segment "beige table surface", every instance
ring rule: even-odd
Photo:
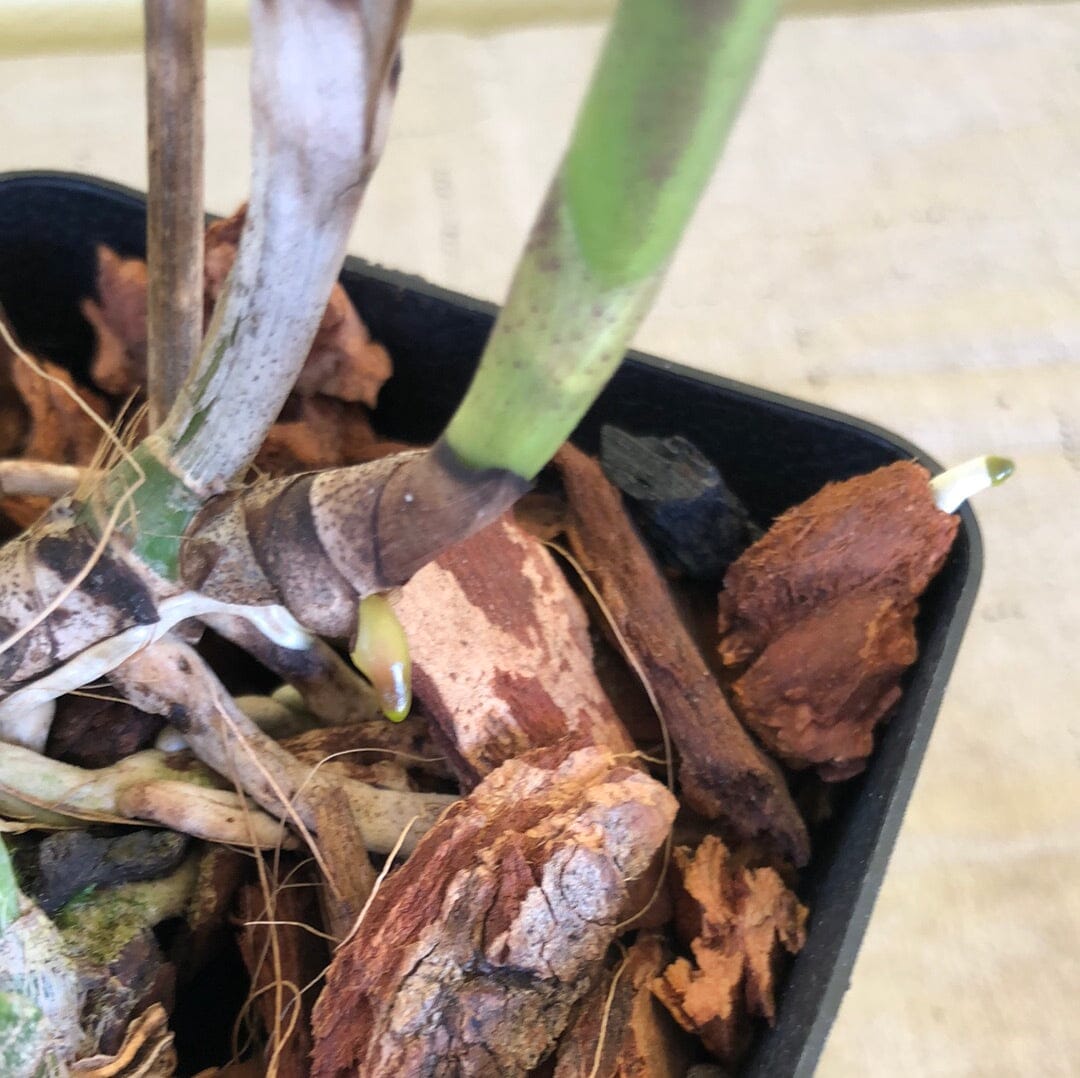
[[[791,19],[780,28],[752,98],[639,344],[662,355],[861,415],[902,433],[946,462],[994,449],[1017,457],[1017,477],[978,503],[988,558],[980,598],[845,1001],[821,1062],[821,1075],[1080,1075],[1080,223],[1080,4],[1058,4]],[[411,39],[391,142],[352,239],[353,251],[480,297],[498,298],[559,150],[601,32],[587,25],[501,31],[489,36],[421,32]],[[42,167],[82,170],[143,186],[142,59],[128,54],[0,60],[0,170]],[[246,51],[234,46],[212,50],[209,61],[209,207],[227,211],[245,195],[247,162]]]

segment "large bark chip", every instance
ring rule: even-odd
[[[810,853],[807,832],[778,768],[759,750],[737,720],[680,617],[669,590],[623,508],[620,495],[603,474],[598,463],[568,444],[556,457],[570,504],[571,516],[569,535],[572,548],[599,590],[616,626],[645,671],[680,757],[679,776],[682,798],[691,809],[708,818],[719,820],[743,841],[766,840],[797,865],[805,864]]]
[[[960,519],[935,507],[926,469],[912,462],[900,462],[830,486],[778,518],[766,535],[743,554],[729,569],[719,601],[720,658],[738,677],[733,686],[733,700],[740,717],[776,755],[794,767],[814,766],[825,780],[844,779],[862,770],[873,748],[873,731],[900,698],[900,677],[917,656],[914,625],[918,598],[942,565],[957,534]]]
[[[644,871],[669,832],[677,806],[669,791],[642,773],[618,764],[608,752],[590,747],[567,754],[554,748],[538,750],[497,769],[423,838],[410,859],[379,889],[354,937],[338,949],[315,1013],[314,1075],[320,1078],[354,1076],[506,1076],[526,1074],[549,1052],[568,1021],[573,1003],[589,989],[616,931],[627,896],[627,882]]]
[[[572,739],[578,744],[594,744],[619,753],[631,753],[634,747],[596,677],[585,611],[551,556],[538,541],[503,519],[436,558],[402,588],[393,605],[410,641],[416,695],[441,732],[462,780],[471,785],[506,760],[532,749]]]

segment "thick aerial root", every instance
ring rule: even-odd
[[[265,848],[296,846],[295,840],[276,819],[248,804],[235,792],[206,787],[207,775],[201,770],[173,771],[163,754],[152,750],[130,756],[109,767],[90,771],[54,760],[19,746],[0,743],[0,812],[45,826],[68,827],[78,821],[128,822],[149,820],[202,839],[235,845]]]
[[[323,787],[343,789],[369,849],[387,853],[414,817],[404,848],[406,853],[454,799],[444,795],[382,790],[352,780],[324,777],[315,769],[299,761],[260,730],[240,709],[203,660],[191,647],[170,636],[134,655],[110,676],[133,704],[150,713],[164,715],[181,732],[197,756],[211,768],[238,785],[261,806],[290,824],[306,839],[313,839],[318,829],[316,805]]]
[[[245,618],[228,615],[211,615],[202,619],[210,628],[246,651],[283,680],[298,690],[308,711],[325,725],[346,725],[381,718],[378,696],[373,688],[322,639],[310,635],[305,646],[294,648],[283,647],[263,634],[258,627]]]
[[[35,496],[57,498],[73,492],[86,474],[85,470],[76,466],[29,460],[2,460],[0,464],[0,496]]]

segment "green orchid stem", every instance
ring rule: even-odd
[[[6,845],[0,838],[0,933],[4,932],[7,928],[19,915],[19,890]]]
[[[450,446],[471,468],[504,468],[526,479],[534,477],[569,435],[617,367],[636,328],[650,306],[670,258],[708,180],[757,65],[778,9],[775,0],[670,0],[622,0],[567,153],[532,232],[470,390],[444,435]]]
[[[151,449],[152,438],[133,450],[130,458],[119,462],[95,491],[92,504],[84,514],[84,520],[99,531],[117,505],[122,510],[115,526],[130,544],[133,552],[158,574],[166,578],[175,578],[183,534],[202,503],[202,498],[192,491],[156,457]]]

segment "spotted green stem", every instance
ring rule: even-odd
[[[471,469],[503,468],[529,480],[543,467],[579,421],[615,369],[652,299],[724,144],[777,14],[776,0],[668,0],[622,0],[570,143],[518,266],[508,298],[489,339],[476,378],[444,438]]]

